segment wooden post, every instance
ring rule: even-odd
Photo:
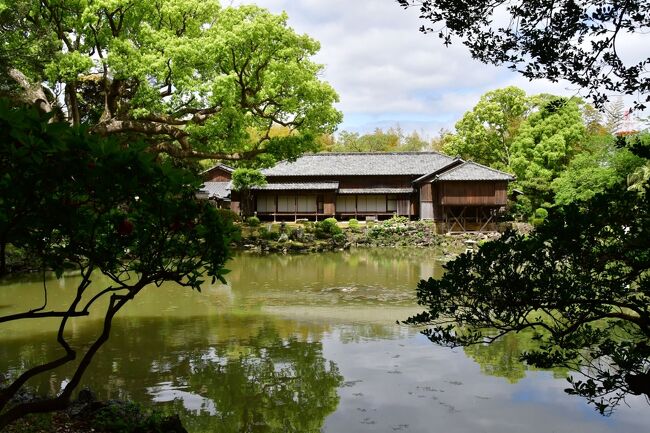
[[[487,227],[487,226],[490,222],[492,219],[494,215],[491,213],[490,213],[488,218],[486,222],[481,227],[479,231],[482,232],[483,232],[483,229]],[[482,210],[483,212],[483,209]]]

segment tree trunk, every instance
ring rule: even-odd
[[[4,240],[0,240],[0,275],[4,275],[7,273],[6,264],[6,243]]]
[[[35,106],[44,113],[51,113],[53,110],[52,104],[50,100],[40,84],[32,83],[19,69],[12,68],[7,71],[8,76],[22,88],[22,94],[18,97],[21,101]]]
[[[80,115],[78,103],[78,99],[76,91],[76,82],[74,81],[71,83],[66,83],[66,89],[65,87],[66,97],[66,101],[68,108],[68,119],[70,123],[74,126],[78,126],[80,123]]]

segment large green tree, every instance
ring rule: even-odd
[[[124,142],[139,139],[146,141],[153,152],[184,158],[232,160],[252,159],[261,155],[270,155],[272,160],[294,157],[308,150],[316,149],[315,136],[332,132],[341,119],[341,113],[332,107],[338,98],[334,90],[318,78],[323,68],[310,59],[319,49],[319,43],[288,28],[286,15],[274,15],[256,6],[221,7],[218,0],[1,0],[0,5],[0,91],[18,100],[31,103],[74,125],[89,124],[91,132],[104,136],[114,136]],[[272,128],[286,127],[291,134],[273,137]]]
[[[518,178],[518,185],[522,187],[532,200],[535,208],[546,202],[552,202],[551,182],[560,175],[574,157],[583,150],[583,146],[586,142],[586,130],[583,120],[579,100],[560,98],[545,95],[535,96],[537,109],[523,122],[512,144],[511,168]]]
[[[443,145],[443,150],[450,155],[459,155],[465,158],[497,168],[507,170],[511,170],[512,144],[522,123],[531,109],[531,101],[523,90],[514,86],[505,87],[484,93],[474,108],[464,114],[462,118],[455,125],[456,133]]]
[[[425,332],[432,341],[451,346],[464,346],[498,341],[511,333],[529,331],[534,333],[536,344],[522,354],[521,359],[533,366],[542,368],[563,367],[577,371],[568,392],[586,397],[602,413],[608,413],[629,394],[650,396],[650,220],[650,196],[618,185],[586,201],[554,209],[548,220],[528,236],[512,232],[505,233],[501,239],[484,244],[475,254],[464,254],[446,265],[446,272],[440,280],[420,281],[417,292],[419,302],[427,311],[409,319],[409,323],[430,325]],[[643,191],[649,186],[646,180]]]
[[[512,1],[500,0],[488,2],[477,0],[396,0],[402,7],[418,7],[424,22],[420,30],[426,33],[435,32],[447,46],[457,37],[469,48],[472,57],[486,63],[508,66],[530,79],[543,78],[553,81],[564,79],[588,91],[597,106],[602,106],[608,99],[608,93],[633,95],[637,97],[636,107],[642,109],[650,99],[650,78],[647,73],[650,57],[622,55],[621,40],[631,33],[639,38],[637,43],[642,44],[650,28],[650,4],[645,0],[568,1],[540,0],[533,2],[521,0]]]
[[[616,141],[611,137],[606,136],[602,147],[594,147],[593,151],[586,151],[579,154],[572,160],[566,168],[551,184],[554,195],[554,203],[558,205],[564,205],[586,201],[596,195],[616,186],[623,187],[630,180],[637,171],[648,164],[647,160],[636,155],[625,147],[616,146]],[[650,141],[648,134],[644,134],[637,137],[638,139],[646,142]]]
[[[27,251],[43,265],[43,272],[54,271],[59,275],[68,267],[78,268],[81,277],[76,290],[70,291],[67,299],[57,299],[53,306],[45,283],[42,303],[22,311],[9,311],[0,316],[0,324],[19,321],[57,319],[56,339],[61,349],[54,358],[10,374],[0,388],[0,429],[28,413],[43,412],[65,408],[94,356],[109,337],[113,317],[146,287],[172,281],[183,287],[199,291],[204,276],[223,280],[225,262],[229,258],[228,245],[236,231],[209,202],[195,198],[201,181],[186,170],[173,167],[170,161],[157,162],[144,143],[132,142],[127,149],[115,141],[91,135],[66,123],[52,123],[34,109],[10,109],[4,101],[0,107],[0,232],[3,240]],[[31,378],[48,373],[66,364],[75,365],[74,372],[59,394],[32,401],[14,400]],[[102,330],[88,346],[77,347],[68,339],[71,321],[86,318],[91,321],[98,317],[103,321]],[[98,272],[109,278],[109,285],[101,287],[91,284]]]
[[[514,186],[524,191],[527,209],[521,209],[524,215],[545,203],[553,203],[551,184],[566,168],[575,156],[584,152],[591,152],[602,147],[601,142],[607,138],[593,109],[578,99],[570,99],[547,95],[527,96],[522,89],[512,86],[485,93],[474,108],[466,113],[455,125],[456,132],[445,139],[442,149],[448,154],[455,155],[510,172],[518,177]]]

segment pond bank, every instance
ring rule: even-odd
[[[435,224],[427,221],[409,221],[404,218],[394,218],[386,221],[361,223],[354,221],[339,223],[332,219],[319,222],[301,221],[294,223],[261,223],[257,222],[242,224],[242,238],[236,245],[236,249],[261,253],[269,252],[292,253],[309,253],[329,251],[346,250],[352,247],[406,247],[425,248],[438,247],[453,253],[459,253],[474,248],[481,243],[501,237],[499,233],[475,233],[449,234],[439,233]]]
[[[82,389],[77,400],[73,401],[67,409],[41,414],[31,414],[18,420],[4,429],[8,433],[85,433],[89,432],[106,433],[188,433],[178,415],[165,415],[158,411],[143,408],[139,403],[118,400],[98,401],[93,393],[87,389]],[[36,396],[24,396],[20,400],[38,401]]]

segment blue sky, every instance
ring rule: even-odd
[[[339,130],[366,132],[378,127],[385,128],[398,125],[406,132],[417,131],[431,137],[436,135],[441,128],[451,129],[464,112],[474,106],[482,94],[490,90],[511,85],[519,86],[530,94],[546,92],[561,95],[580,95],[579,89],[565,82],[553,83],[543,80],[529,81],[504,67],[485,65],[471,58],[466,48],[458,42],[447,49],[435,35],[424,35],[418,31],[421,24],[415,9],[405,11],[393,0],[234,0],[229,4],[253,3],[277,13],[284,11],[289,15],[289,25],[301,33],[306,33],[321,43],[321,50],[314,60],[325,65],[323,79],[331,83],[341,98],[338,108],[344,113],[344,121]],[[644,50],[640,40],[632,38],[623,41],[620,51],[633,56]]]

